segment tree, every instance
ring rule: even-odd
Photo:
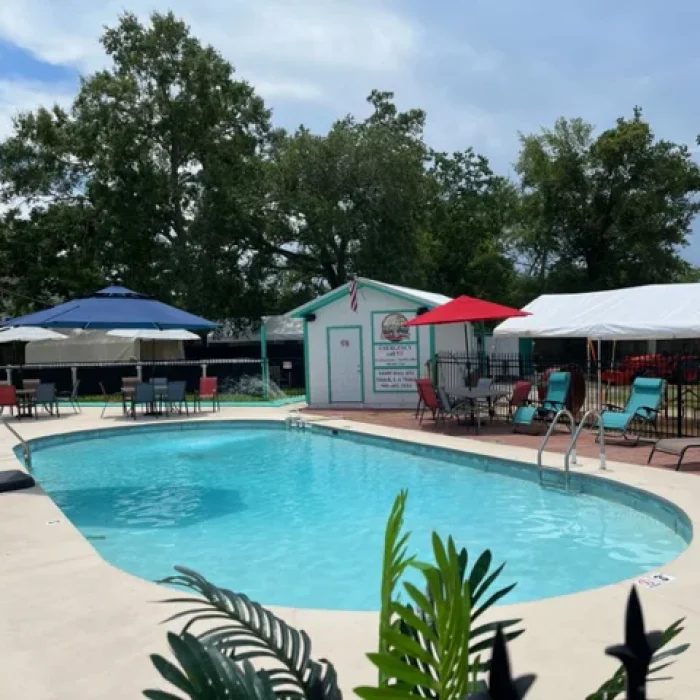
[[[374,91],[368,99],[374,111],[364,122],[358,122],[350,116],[335,123],[327,135],[318,136],[301,126],[293,135],[279,134],[271,151],[268,173],[270,186],[265,235],[256,240],[257,247],[273,256],[277,270],[292,283],[317,289],[334,288],[343,284],[354,273],[405,284],[420,284],[424,279],[426,206],[428,195],[428,181],[425,168],[428,152],[422,138],[425,115],[420,111],[399,112],[392,101],[393,94]]]
[[[430,174],[433,180],[434,191],[429,210],[429,229],[431,233],[431,265],[430,287],[451,296],[466,294],[505,301],[509,301],[514,265],[509,254],[509,234],[517,204],[517,192],[509,180],[495,175],[490,168],[487,159],[469,150],[449,156],[443,153],[435,153]]]
[[[38,219],[59,217],[58,208],[74,221],[75,240],[55,241],[48,246],[70,250],[88,230],[90,247],[97,253],[95,267],[105,278],[117,277],[129,286],[216,316],[236,315],[240,310],[239,300],[246,294],[256,259],[243,244],[258,221],[263,199],[255,190],[260,178],[260,155],[269,127],[269,113],[249,84],[233,79],[233,68],[213,48],[201,45],[189,32],[188,27],[170,14],[154,14],[146,27],[132,14],[123,14],[116,27],[106,30],[101,40],[113,66],[84,79],[70,112],[56,108],[18,116],[14,135],[0,146],[0,175],[6,182],[5,198],[18,200],[31,211],[25,223],[38,233]],[[41,237],[57,236],[51,228],[43,227]]]
[[[532,291],[574,292],[679,280],[690,274],[690,268],[680,255],[680,249],[686,245],[692,219],[700,208],[694,196],[700,189],[700,168],[693,162],[686,146],[656,139],[648,123],[643,120],[641,110],[636,108],[631,119],[618,119],[615,126],[594,137],[592,126],[580,119],[557,121],[553,129],[521,137],[522,147],[516,169],[520,176],[523,195],[518,243],[527,272],[533,282]]]

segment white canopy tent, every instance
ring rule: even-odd
[[[198,340],[201,338],[196,334],[184,329],[165,330],[153,329],[115,329],[106,332],[107,336],[131,339],[158,341],[172,340],[176,341],[189,340]]]
[[[527,317],[508,319],[494,330],[494,335],[525,338],[584,338],[597,341],[598,358],[601,358],[601,341],[683,339],[700,338],[700,283],[652,285],[589,293],[540,296],[523,308],[533,314]],[[601,363],[597,362],[598,395],[602,397]]]
[[[137,338],[129,338],[115,337],[102,330],[65,329],[66,337],[60,340],[48,340],[28,343],[25,352],[25,363],[30,364],[44,364],[81,362],[124,362],[146,360],[176,360],[185,358],[182,340],[164,340],[155,344],[155,348],[148,348],[149,353],[145,353],[141,341]]]
[[[23,342],[29,343],[30,342],[52,340],[64,340],[68,336],[48,329],[37,327],[24,326],[22,327],[13,327],[0,329],[0,343]]]
[[[554,337],[585,338],[596,340],[646,340],[700,337],[700,283],[641,286],[601,292],[541,296],[522,308],[533,315],[525,317],[509,319],[499,325],[494,331],[494,336],[504,336],[530,338]]]

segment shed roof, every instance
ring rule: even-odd
[[[382,292],[408,302],[432,308],[448,302],[451,298],[443,295],[390,284],[366,278],[358,277],[357,282],[358,291],[364,288]],[[291,311],[286,315],[295,318],[300,318],[342,298],[349,295],[350,286],[349,282]]]

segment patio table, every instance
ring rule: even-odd
[[[457,405],[468,405],[471,409],[471,413],[475,426],[475,432],[479,434],[480,425],[475,409],[479,401],[487,401],[488,405],[489,415],[493,416],[493,404],[498,398],[508,397],[508,392],[502,389],[480,389],[474,388],[453,386],[446,388],[448,395],[458,400]]]

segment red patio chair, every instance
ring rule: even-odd
[[[532,382],[525,380],[519,380],[516,383],[509,401],[508,408],[508,421],[512,420],[513,414],[518,407],[527,403],[532,387]]]
[[[220,403],[218,391],[218,382],[217,377],[200,377],[199,388],[195,393],[194,402],[194,409],[202,411],[201,403],[202,399],[212,399],[212,410],[215,411],[220,410]]]
[[[9,407],[11,415],[14,415],[14,408],[17,407],[17,401],[16,388],[12,385],[0,385],[0,416],[3,412],[5,407]]]
[[[422,423],[426,409],[430,410],[434,421],[440,406],[437,395],[433,386],[430,378],[422,378],[416,380],[417,389],[419,394],[421,404],[419,416],[420,422]]]

